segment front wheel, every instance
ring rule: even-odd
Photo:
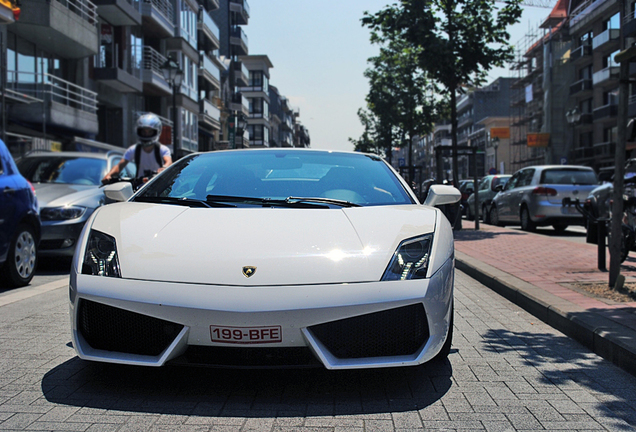
[[[482,208],[482,219],[485,224],[491,224],[490,213],[486,205],[483,205]]]
[[[37,246],[33,228],[27,225],[23,224],[18,226],[15,236],[8,252],[7,260],[4,265],[2,272],[4,279],[8,281],[11,287],[21,287],[29,284],[33,277],[37,262]]]
[[[531,220],[529,213],[529,211],[527,207],[523,207],[521,210],[520,221],[521,219],[521,229],[525,231],[530,231],[528,232],[534,231],[536,227],[535,223]]]
[[[466,219],[470,221],[474,220],[474,216],[472,214],[471,210],[471,206],[467,206],[466,211]]]
[[[500,221],[498,212],[497,207],[493,205],[490,210],[489,214],[490,216],[490,220],[492,225],[500,226],[504,226],[502,222]]]

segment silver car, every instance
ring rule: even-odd
[[[123,148],[121,152],[96,153],[74,152],[41,152],[28,154],[17,161],[19,170],[34,186],[40,207],[40,217],[42,224],[42,233],[38,255],[43,256],[60,256],[72,257],[78,237],[86,221],[95,209],[106,202],[101,183],[103,176],[123,158]],[[122,173],[122,177],[131,177],[131,172]],[[129,164],[127,168],[135,164]]]
[[[556,231],[563,231],[570,225],[584,225],[583,215],[573,206],[562,206],[563,198],[577,199],[584,199],[598,184],[597,176],[592,167],[563,165],[528,166],[514,173],[505,186],[500,191],[493,199],[493,204],[490,210],[491,223],[500,226],[511,224],[521,225],[522,230],[531,231],[538,226],[547,226],[552,225]]]
[[[487,175],[481,179],[478,185],[478,194],[479,200],[478,217],[483,217],[485,223],[490,223],[489,216],[489,210],[494,196],[498,193],[497,188],[498,185],[504,186],[512,175],[506,174],[497,174],[495,175]],[[468,220],[474,220],[475,210],[475,194],[471,194],[467,200],[467,211],[466,215]]]

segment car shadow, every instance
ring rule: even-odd
[[[167,366],[160,368],[116,365],[84,361],[75,357],[47,372],[42,379],[41,387],[46,399],[55,404],[132,412],[181,415],[234,417],[256,417],[267,416],[288,417],[315,415],[344,415],[386,413],[422,409],[441,399],[451,386],[452,368],[449,361],[435,362],[416,367],[337,371],[321,369],[249,370]]]
[[[632,430],[636,423],[636,412],[633,408],[636,391],[636,378],[617,368],[609,371],[607,367],[599,368],[600,363],[606,361],[568,337],[550,333],[518,332],[505,329],[490,329],[484,333],[484,343],[487,351],[501,355],[511,354],[520,357],[522,366],[530,366],[539,372],[538,382],[551,388],[558,387],[568,394],[568,388],[575,392],[577,388],[585,388],[598,396],[586,402],[594,405],[593,410],[624,421],[633,426],[615,425],[616,430]],[[572,397],[576,396],[573,392]]]
[[[484,230],[464,229],[462,230],[457,230],[453,231],[455,240],[467,241],[471,241],[491,239],[502,236],[522,236],[526,233],[510,230],[502,231],[488,231]]]

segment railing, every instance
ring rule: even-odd
[[[164,0],[143,0],[145,3],[150,4],[160,12],[169,22],[173,23],[174,19],[174,13],[172,3],[168,1]]]
[[[15,71],[7,71],[7,89],[39,99],[53,101],[57,103],[90,113],[95,114],[97,110],[97,93],[48,73],[38,73]]]
[[[570,57],[570,61],[576,61],[581,58],[589,56],[592,54],[592,46],[589,44],[585,44],[587,45],[582,45],[572,51]]]
[[[609,157],[614,155],[615,151],[616,143],[612,142],[607,142],[603,143],[593,144],[594,154],[595,157]]]
[[[150,70],[158,74],[163,78],[162,66],[165,62],[168,59],[150,46],[143,46],[143,59],[142,68],[146,70]]]
[[[208,12],[203,9],[199,10],[199,21],[205,26],[209,28],[212,33],[218,41],[220,38],[220,31],[217,25],[212,19],[208,13]]]
[[[247,0],[230,0],[232,3],[241,4],[243,8],[248,16],[250,15],[250,8],[248,3]]]
[[[220,121],[221,112],[218,107],[216,107],[213,103],[206,99],[200,100],[200,108],[202,113],[214,119],[215,120]]]
[[[620,36],[620,29],[607,29],[601,33],[597,36],[593,38],[593,44],[592,42],[593,49],[596,49],[608,42],[614,40],[618,40]]]
[[[89,0],[55,0],[62,5],[70,11],[76,14],[89,23],[94,26],[97,26],[98,22],[97,7]]]
[[[612,78],[618,78],[619,74],[619,66],[610,66],[594,73],[593,76],[593,85],[596,85],[611,79]]]
[[[574,83],[570,86],[570,90],[569,94],[572,95],[580,92],[586,90],[592,90],[592,80],[590,79],[583,79]]]
[[[244,45],[248,45],[248,40],[247,36],[243,30],[240,26],[235,26],[231,29],[231,33],[230,35],[231,37],[235,37],[240,39],[246,44]]]
[[[249,80],[249,71],[242,61],[234,61],[234,70],[239,72],[245,76],[246,80]]]
[[[596,120],[611,117],[616,117],[618,110],[618,105],[615,103],[611,103],[595,109],[593,111],[594,120]]]
[[[202,70],[208,71],[216,80],[220,82],[221,77],[219,68],[216,65],[204,52],[200,52],[200,56],[201,62],[199,68]]]

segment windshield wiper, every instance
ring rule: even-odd
[[[348,201],[335,199],[315,197],[295,197],[291,196],[287,198],[284,201],[290,204],[297,203],[319,203],[337,205],[343,207],[361,207],[361,205]]]
[[[193,207],[207,208],[220,207],[237,207],[229,204],[216,203],[212,203],[202,200],[188,198],[182,197],[183,198],[175,197],[151,197],[141,196],[135,198],[135,201],[141,202],[158,203],[172,204]]]

